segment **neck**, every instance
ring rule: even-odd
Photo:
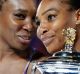
[[[19,57],[24,58],[27,56],[25,55],[20,55],[24,52],[20,52],[18,55],[17,52],[19,51],[15,52],[14,49],[10,48],[8,44],[6,43],[0,38],[0,61],[6,58],[13,58],[11,57],[16,58],[21,58]]]
[[[75,45],[75,46],[74,50],[75,48],[77,52],[80,52],[80,40],[79,38]]]
[[[78,26],[77,29],[78,30],[77,33],[78,31],[77,38],[76,40],[78,41],[75,43],[75,47],[76,51],[80,52],[80,26]]]

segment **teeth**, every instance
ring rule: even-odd
[[[17,35],[20,37],[26,40],[29,40],[31,38],[28,36],[23,36]]]
[[[26,40],[30,39],[31,38],[22,36],[22,38]]]
[[[27,39],[29,38],[27,37],[21,37],[26,40]]]

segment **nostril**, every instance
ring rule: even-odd
[[[44,29],[43,34],[47,32],[47,30],[45,30]]]

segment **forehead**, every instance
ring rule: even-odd
[[[35,2],[34,4],[33,0],[7,0],[4,4],[5,9],[6,8],[7,8],[11,9],[9,8],[20,9],[18,8],[23,9],[35,10]]]
[[[69,5],[67,3],[68,0],[42,0],[38,8],[37,13],[37,14],[42,13],[46,11],[47,11],[47,10],[52,8],[52,9],[60,11],[65,10],[69,8]]]

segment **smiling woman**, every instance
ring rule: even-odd
[[[30,43],[32,39],[32,37],[35,31],[34,32],[35,28],[35,27],[33,23],[33,18],[35,15],[36,10],[35,6],[35,2],[34,4],[33,0],[0,0],[0,74],[22,74],[24,73],[24,69],[28,61],[29,55],[29,53],[30,49],[28,48]],[[28,52],[25,52],[26,51]]]
[[[46,59],[48,60],[41,61],[37,63],[33,66],[34,70],[33,73],[36,74],[78,74],[80,71],[80,52],[79,54],[80,50],[80,0],[42,0],[38,8],[36,16],[37,17],[36,20],[36,24],[38,25],[37,34],[38,38],[42,41],[46,48],[47,52],[53,55],[53,57]]]
[[[79,44],[80,37],[79,39],[80,33],[80,32],[78,28],[80,27],[80,4],[77,4],[80,2],[73,0],[64,0],[66,1],[60,0],[61,1],[57,0],[49,0],[51,1],[47,0],[42,0],[42,1],[39,6],[37,12],[37,16],[36,14],[37,18],[38,21],[36,22],[39,22],[38,25],[37,35],[41,40],[44,44],[47,49],[48,52],[53,54],[54,52],[62,50],[64,47],[65,41],[65,37],[63,33],[64,28],[65,29],[72,28],[77,29],[77,36],[76,38],[74,47],[75,51],[80,51],[80,47],[78,46],[80,43]]]

